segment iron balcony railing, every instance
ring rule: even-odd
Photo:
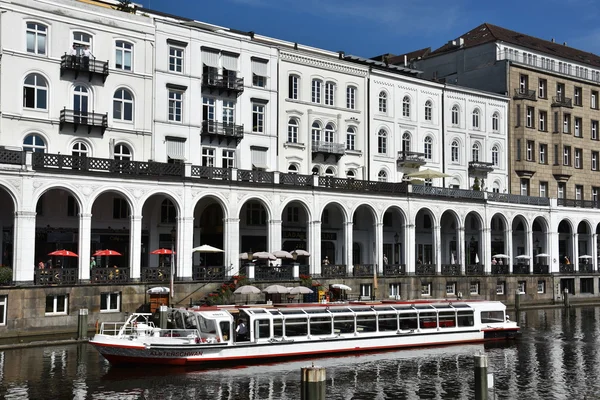
[[[416,152],[412,151],[398,151],[397,166],[399,167],[416,168],[426,164],[425,153]]]
[[[491,272],[492,274],[497,275],[508,275],[509,273],[509,266],[507,265],[492,265]]]
[[[280,173],[280,184],[286,185],[301,186],[313,186],[314,179],[314,175],[304,175],[285,173]]]
[[[459,264],[442,264],[441,267],[441,275],[448,276],[456,276],[461,275],[461,265]]]
[[[406,265],[404,264],[387,264],[389,265],[384,265],[384,276],[388,277],[401,276],[406,275]]]
[[[210,167],[204,166],[192,166],[191,172],[191,176],[201,178],[207,179],[218,180],[231,181],[231,169],[229,168]]]
[[[466,267],[465,271],[466,275],[484,275],[484,266],[480,264],[467,264]]]
[[[508,203],[521,204],[533,205],[540,206],[550,206],[550,199],[546,197],[525,196],[512,194],[502,193],[488,192],[488,200],[491,201]]]
[[[67,71],[71,71],[75,73],[75,78],[77,78],[80,73],[87,73],[90,81],[96,75],[102,78],[103,82],[105,81],[109,73],[108,61],[100,61],[94,58],[93,57],[86,61],[83,56],[75,56],[64,54],[61,58],[60,66],[61,76]]]
[[[572,99],[564,96],[553,96],[551,106],[554,107],[564,107],[571,108],[573,107],[572,103]]]
[[[25,152],[21,150],[13,150],[7,149],[0,145],[0,164],[23,165],[25,162]]]
[[[242,139],[244,135],[244,126],[235,124],[225,123],[209,120],[202,121],[201,135],[212,135],[228,137],[239,139]]]
[[[523,99],[536,101],[536,92],[535,90],[523,89],[519,88],[514,90],[514,94],[513,99]]]
[[[490,162],[470,161],[469,164],[469,173],[484,173],[486,174],[492,172],[494,169],[494,164]]]
[[[412,193],[422,195],[440,197],[460,199],[480,200],[484,200],[484,193],[486,192],[481,191],[461,189],[448,188],[428,186],[424,185],[414,185],[412,188]]]
[[[530,274],[530,266],[526,264],[515,264],[517,265],[513,265],[513,274]]]
[[[78,268],[45,268],[43,269],[36,269],[34,273],[34,284],[43,286],[46,285],[70,285],[78,283]]]
[[[130,280],[130,268],[110,268],[98,267],[91,269],[90,279],[91,283],[98,284],[117,284],[131,281]]]
[[[88,133],[90,133],[93,127],[100,127],[103,134],[108,126],[108,113],[103,114],[91,112],[75,110],[70,110],[65,108],[60,111],[59,121],[60,123],[59,127],[62,130],[65,124],[73,124],[73,131],[77,131],[80,126],[84,126],[88,128]]]
[[[327,154],[342,155],[345,153],[345,149],[344,144],[322,141],[312,141],[312,153],[322,153]]]
[[[347,276],[347,272],[346,267],[345,265],[322,265],[321,268],[321,277],[326,278],[342,278]]]
[[[211,89],[223,90],[240,94],[244,91],[244,79],[242,78],[232,77],[219,74],[205,74],[202,78],[202,86]]]
[[[533,274],[549,274],[549,265],[539,264],[535,264],[533,267]]]
[[[196,265],[192,267],[192,279],[195,281],[202,281],[206,282],[211,281],[222,281],[226,279],[226,266],[202,266]]]
[[[584,208],[600,208],[600,201],[596,200],[581,200],[571,199],[557,198],[557,206],[569,207]]]
[[[415,274],[418,275],[436,275],[436,265],[434,264],[417,264],[415,270]]]

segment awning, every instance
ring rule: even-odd
[[[252,60],[251,63],[252,69],[252,73],[259,76],[264,76],[264,77],[268,76],[268,66],[267,62],[260,61],[256,60]]]
[[[222,54],[222,58],[223,68],[224,68],[230,71],[237,71],[238,69],[238,57],[232,55],[226,54]]]
[[[202,61],[206,66],[215,68],[219,68],[219,53],[217,52],[206,49],[202,49]]]
[[[269,167],[265,164],[259,163],[253,163],[252,165],[254,169],[262,169],[267,170],[268,168]]]
[[[176,139],[178,140],[172,139],[166,139],[166,151],[168,158],[175,160],[185,160],[185,139]]]

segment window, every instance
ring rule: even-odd
[[[349,179],[354,179],[356,178],[356,174],[354,170],[348,170],[346,173],[346,177]]]
[[[431,286],[432,286],[431,282],[422,282],[421,285],[421,295],[424,296],[431,296]]]
[[[348,127],[346,135],[346,150],[355,150],[356,136],[356,129],[353,127]]]
[[[369,299],[371,298],[372,288],[372,284],[360,284],[360,297]]]
[[[46,54],[47,28],[45,25],[40,24],[32,22],[28,22],[26,28],[26,32],[27,52],[35,54],[44,55]]]
[[[529,180],[527,179],[522,178],[521,180],[520,178],[520,195],[523,196],[529,196]]]
[[[288,207],[287,212],[287,222],[299,222],[299,217],[300,211],[299,207]]]
[[[518,294],[525,294],[526,292],[526,281],[518,281],[517,290]]]
[[[346,92],[346,107],[349,109],[355,109],[356,95],[356,87],[352,86],[348,86]]]
[[[526,160],[529,161],[534,161],[534,147],[535,145],[534,141],[528,140],[526,143]]]
[[[591,123],[591,139],[594,140],[598,140],[598,121],[594,120],[592,120]]]
[[[475,162],[479,162],[480,148],[479,142],[472,145],[472,161]]]
[[[233,150],[224,149],[222,152],[222,167],[225,168],[234,168],[235,166],[235,151]]]
[[[574,118],[574,136],[577,137],[583,137],[582,132],[582,119],[580,118]]]
[[[46,297],[45,315],[64,315],[68,314],[68,295],[50,295]]]
[[[390,283],[388,287],[389,289],[388,294],[389,298],[400,299],[401,295],[401,284],[399,283]]]
[[[582,150],[576,148],[574,152],[574,167],[580,169],[582,168],[583,161],[582,158]]]
[[[216,117],[215,110],[215,101],[213,98],[203,97],[203,108],[202,117],[203,121],[215,121]],[[209,129],[215,126],[211,124],[207,124]]]
[[[405,153],[407,153],[411,151],[411,137],[409,132],[404,132],[402,138],[402,151]]]
[[[383,170],[381,170],[378,174],[378,181],[381,182],[387,182],[387,172]]]
[[[120,312],[120,304],[121,296],[119,292],[113,293],[101,293],[100,306],[100,312]]]
[[[253,103],[252,120],[252,127],[253,125],[252,132],[255,133],[264,133],[265,106],[263,104],[259,104]]]
[[[82,142],[77,142],[73,144],[72,149],[72,156],[77,157],[84,157],[88,155],[88,148],[86,144]]]
[[[182,92],[169,90],[168,95],[169,98],[168,103],[168,121],[181,122],[182,120],[182,112],[183,94]]]
[[[548,98],[547,97],[547,81],[544,79],[539,79],[539,86],[538,97],[544,99]]]
[[[540,182],[539,187],[539,197],[548,197],[548,183],[546,182]]]
[[[202,166],[208,167],[212,167],[216,166],[215,161],[215,149],[211,148],[203,148],[202,151]]]
[[[521,160],[521,139],[517,139],[516,142],[516,160],[519,161]]]
[[[582,88],[580,87],[575,87],[574,90],[574,104],[577,106],[581,106],[582,104]]]
[[[335,129],[333,125],[334,124],[328,123],[325,128],[324,135],[324,141],[327,143],[333,143],[334,141],[335,133]]]
[[[127,71],[132,71],[132,62],[133,44],[123,41],[116,41],[115,46],[116,46],[115,55],[115,68]]]
[[[569,146],[564,146],[563,149],[563,165],[566,166],[570,166],[571,162],[570,163],[571,151],[571,147]]]
[[[495,132],[499,132],[499,115],[498,113],[494,113],[492,117],[492,130]]]
[[[321,81],[317,79],[313,79],[312,82],[312,102],[315,103],[321,103],[321,101],[322,81]]]
[[[519,93],[523,94],[527,94],[528,86],[528,76],[526,75],[521,74],[519,78]]]
[[[557,186],[557,198],[562,199],[565,197],[565,184],[563,183],[558,183]]]
[[[575,200],[583,200],[583,186],[581,185],[575,185]]]
[[[127,201],[124,199],[119,197],[115,197],[114,199],[113,197],[113,219],[127,219],[129,216],[129,209]]]
[[[564,114],[563,119],[563,133],[570,133],[570,129],[571,121],[570,114]]]
[[[161,214],[160,219],[161,223],[168,223],[172,224],[176,222],[177,212],[174,203],[169,199],[164,199],[161,205]]]
[[[266,87],[267,78],[268,74],[268,61],[255,59],[254,58],[251,60],[252,76],[252,82],[253,86],[258,87],[262,87],[262,88]]]
[[[116,120],[126,121],[130,122],[133,121],[133,97],[130,91],[126,89],[118,89],[115,93],[113,99],[113,119]]]
[[[387,133],[384,129],[380,129],[378,133],[378,154],[383,154],[383,155],[387,154]]]
[[[293,118],[288,121],[288,137],[287,141],[290,143],[298,143],[298,123],[296,119]]]
[[[425,159],[432,160],[432,147],[433,141],[432,137],[429,136],[424,139],[424,155]]]
[[[522,126],[521,125],[521,107],[518,103],[516,106],[516,122],[515,126],[518,127]]]
[[[23,89],[23,107],[31,109],[43,110],[47,110],[47,102],[48,92],[46,79],[41,74],[33,73],[26,76]]]
[[[475,129],[479,129],[480,127],[480,113],[479,109],[474,109],[472,115],[472,127]]]
[[[599,199],[599,188],[597,187],[592,187],[592,200],[595,206],[597,207]]]
[[[456,282],[447,282],[446,285],[446,295],[455,295],[456,293]]]
[[[289,99],[298,100],[299,98],[299,89],[300,77],[296,75],[290,75],[288,81],[288,97]]]
[[[325,176],[333,176],[335,175],[334,170],[335,169],[329,168],[328,167],[325,171]]]
[[[288,173],[291,174],[298,174],[298,167],[294,164],[290,164],[288,167]]]
[[[378,108],[380,113],[387,113],[387,93],[383,91],[382,90],[379,94],[379,96],[378,100],[379,100],[378,104]]]
[[[410,118],[410,102],[411,104],[410,97],[408,96],[404,96],[403,101],[403,106],[402,110],[403,110],[402,116],[406,118]]]
[[[590,106],[593,109],[598,109],[598,91],[591,91]]]
[[[496,287],[496,295],[504,295],[505,293],[505,288],[506,284],[505,281],[498,281]]]
[[[480,293],[480,285],[478,281],[473,281],[475,282],[470,282],[470,295],[479,295]]]
[[[459,124],[459,107],[456,105],[455,104],[452,108],[451,113],[452,125],[454,126],[458,126]]]
[[[556,100],[559,101],[564,101],[563,97],[565,92],[564,85],[563,83],[557,83],[556,88]]]
[[[542,164],[547,164],[547,144],[540,144],[539,147],[539,163]]]
[[[235,102],[230,100],[223,100],[222,107],[222,120],[223,124],[230,125],[234,124],[235,120]]]
[[[127,145],[123,144],[118,144],[114,146],[113,153],[114,159],[120,161],[128,161],[132,159],[131,151]]]
[[[83,49],[88,45],[91,51],[92,45],[92,36],[86,33],[82,32],[74,32],[73,35],[73,44],[77,50],[78,56],[81,56],[83,53]]]
[[[459,162],[459,144],[457,140],[453,140],[451,146],[451,161],[454,162]]]
[[[591,156],[591,170],[593,171],[597,171],[598,169],[598,158],[600,153],[597,151],[592,151]]]
[[[319,122],[315,121],[312,125],[312,133],[311,131],[312,137],[312,142],[319,142],[323,139],[321,139],[322,128]]]
[[[534,128],[534,124],[533,122],[535,113],[535,109],[532,107],[527,107],[526,110],[526,127],[529,128]]]
[[[184,72],[183,71],[183,67],[184,49],[179,47],[169,46],[169,71],[180,73]]]
[[[334,106],[335,90],[335,83],[331,82],[326,82],[325,87],[325,105],[327,105]]]
[[[432,107],[433,109],[432,102],[429,100],[428,99],[425,103],[425,107],[424,111],[425,115],[424,117],[426,121],[432,121]]]
[[[540,131],[546,131],[547,129],[546,120],[547,122],[547,112],[545,111],[539,111],[539,122],[538,127]]]
[[[46,145],[44,141],[40,135],[34,134],[29,134],[24,138],[23,143],[23,150],[26,151],[43,153],[46,152]]]
[[[499,165],[499,149],[496,145],[492,147],[492,152],[491,156],[492,164],[493,166],[498,167]]]

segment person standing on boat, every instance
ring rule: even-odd
[[[248,330],[244,320],[240,319],[236,328],[236,341],[244,341],[248,340]]]

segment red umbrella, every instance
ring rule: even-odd
[[[92,256],[121,256],[122,254],[116,251],[106,249],[108,250],[99,250],[95,252]]]
[[[78,257],[78,255],[68,250],[57,250],[47,254],[50,256],[61,256],[74,257]]]
[[[172,250],[163,248],[161,248],[159,249],[153,250],[153,251],[149,253],[152,254],[157,255],[155,254],[162,255],[169,255],[174,253]]]

